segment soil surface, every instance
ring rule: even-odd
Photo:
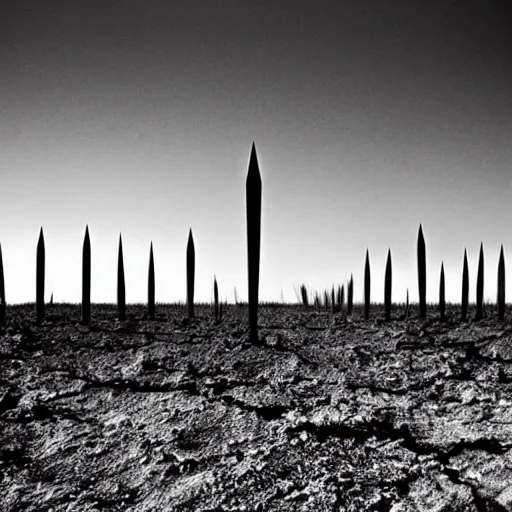
[[[53,305],[47,308],[45,322],[36,326],[34,305],[7,307],[7,326],[0,331],[0,510],[5,511],[378,511],[512,511],[512,317],[500,323],[491,311],[483,321],[459,322],[456,308],[440,323],[431,307],[429,320],[418,320],[416,310],[404,321],[397,310],[391,323],[382,321],[382,310],[374,309],[368,322],[358,308],[352,317],[296,306],[262,307],[259,318],[261,346],[248,344],[247,307],[229,305],[220,324],[214,324],[209,307],[196,308],[196,318],[188,322],[184,308],[157,306],[157,319],[149,321],[142,306],[128,306],[128,321],[117,322],[115,306],[93,306],[91,326],[80,325],[80,306]]]

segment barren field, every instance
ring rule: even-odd
[[[34,306],[14,306],[7,308],[8,326],[0,332],[0,510],[5,511],[377,511],[512,511],[512,318],[500,323],[490,311],[482,322],[458,322],[458,309],[448,310],[448,321],[441,323],[432,316],[428,321],[418,321],[416,310],[408,320],[399,320],[400,310],[393,311],[395,319],[387,324],[375,307],[371,321],[364,321],[358,308],[350,320],[327,311],[306,311],[300,306],[263,307],[259,316],[261,347],[248,344],[247,307],[229,306],[220,325],[214,325],[209,308],[197,308],[197,317],[189,322],[182,308],[157,306],[157,319],[148,321],[143,307],[127,306],[128,321],[116,322],[116,307],[93,306],[91,326],[80,326],[80,306],[48,306],[45,323],[36,326]]]

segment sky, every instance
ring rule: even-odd
[[[81,302],[81,259],[85,225],[89,227],[92,256],[92,302],[116,302],[118,238],[122,233],[127,302],[146,302],[150,241],[154,248],[157,302],[186,301],[186,243],[192,228],[196,258],[195,299],[205,303],[211,301],[213,274],[217,277],[221,299],[233,302],[235,286],[240,300],[247,298],[247,252],[245,206],[245,183],[251,147],[255,142],[262,181],[260,296],[261,301],[297,301],[294,288],[302,282],[315,291],[343,283],[354,274],[354,301],[362,301],[365,254],[369,249],[372,274],[372,301],[383,302],[385,265],[388,247],[393,255],[393,301],[418,300],[416,247],[419,224],[424,228],[427,256],[427,301],[437,301],[440,265],[444,261],[447,301],[460,302],[464,247],[469,253],[470,301],[474,301],[479,248],[483,241],[485,257],[485,300],[495,301],[498,254],[503,243],[506,259],[512,250],[512,9],[506,0],[453,1],[329,0],[186,0],[100,0],[0,0],[0,231],[7,304],[35,301],[35,262],[39,229],[43,227],[46,251],[46,298],[53,292],[55,302]],[[512,277],[507,280],[507,295],[512,298]]]

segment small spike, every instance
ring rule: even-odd
[[[479,259],[477,279],[477,284],[476,307],[476,321],[483,319],[483,304],[484,282],[484,262],[483,243],[481,243]]]
[[[155,315],[155,281],[154,268],[153,247],[152,240],[150,243],[150,256],[149,260],[148,283],[148,314],[150,319],[153,320]]]
[[[469,301],[469,275],[467,254],[467,250],[465,248],[464,253],[463,265],[462,286],[461,311],[461,320],[466,322],[467,318]]]
[[[187,286],[187,300],[188,318],[190,319],[194,317],[194,292],[195,270],[195,254],[194,243],[192,234],[192,230],[190,228],[187,246],[186,258],[187,276],[186,274]]]
[[[214,274],[214,313],[215,323],[219,323],[220,321],[219,298],[218,289],[218,285],[216,280],[216,276]]]
[[[86,224],[85,236],[84,236],[82,260],[83,260],[82,267],[82,322],[85,326],[89,324],[91,317],[91,302],[90,298],[91,286],[91,250],[88,226]]]
[[[353,306],[353,278],[352,273],[350,279],[348,286],[347,303],[347,315],[351,315],[352,314]]]
[[[505,263],[503,245],[501,245],[498,267],[497,303],[498,317],[500,321],[504,320],[505,314],[506,305],[505,294],[505,285],[506,281],[505,276]]]
[[[365,271],[364,296],[365,302],[365,319],[369,319],[370,305],[370,289],[371,285],[370,266],[369,253],[368,248],[366,252]]]
[[[440,320],[443,321],[445,320],[445,282],[444,267],[444,263],[442,262],[441,266],[440,277],[439,298],[439,302]]]
[[[419,313],[420,318],[425,319],[427,314],[426,299],[426,255],[425,242],[423,234],[422,225],[420,224],[417,243],[417,253],[418,275],[419,303],[420,312]]]
[[[117,292],[119,319],[121,321],[126,321],[126,306],[125,287],[124,264],[123,257],[122,238],[120,233],[119,241],[118,260]]]
[[[385,309],[385,317],[388,322],[391,318],[391,312],[392,290],[392,267],[391,252],[389,248],[388,253],[385,275],[385,291],[384,295]]]
[[[45,282],[45,247],[44,240],[43,229],[41,226],[37,248],[36,275],[36,315],[37,323],[41,323],[43,321],[45,314],[44,292]]]

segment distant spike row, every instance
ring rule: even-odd
[[[87,326],[91,319],[91,303],[90,299],[91,283],[91,250],[88,226],[86,227],[83,245],[82,262],[82,323]],[[44,294],[45,290],[45,249],[43,229],[41,228],[37,246],[36,261],[36,319],[39,324],[44,320],[45,312]],[[187,291],[188,313],[189,318],[193,318],[194,314],[193,304],[194,292],[194,275],[195,257],[192,233],[190,229],[187,250]],[[122,239],[121,234],[119,238],[117,283],[117,299],[120,321],[126,320],[126,307],[125,284]],[[153,245],[151,241],[150,250],[148,285],[148,315],[150,319],[154,319],[155,313],[155,284],[153,250]],[[2,252],[0,243],[0,326],[5,325],[5,316],[6,308]],[[215,279],[216,320],[220,322],[221,312],[218,303],[218,287]],[[49,304],[53,304],[53,294]]]
[[[249,340],[255,344],[259,343],[257,322],[258,314],[259,270],[260,261],[262,184],[254,142],[251,151],[246,183],[246,210],[247,232],[248,272]],[[82,323],[86,325],[91,321],[91,252],[88,226],[86,226],[83,248],[82,291]],[[36,273],[36,316],[38,323],[42,322],[45,314],[44,293],[45,269],[45,253],[43,231],[41,227],[37,250]],[[417,245],[418,280],[419,298],[419,318],[427,318],[426,289],[426,250],[422,227],[420,223]],[[195,249],[191,229],[188,238],[186,261],[187,299],[188,318],[194,318]],[[117,296],[120,321],[126,319],[126,304],[122,239],[120,234],[119,242],[118,263]],[[503,321],[505,313],[505,263],[502,245],[498,266],[497,306],[498,318]],[[476,320],[483,319],[484,257],[482,243],[480,249],[476,291]],[[384,289],[384,307],[386,320],[391,320],[392,262],[389,248],[386,265]],[[152,320],[155,315],[155,287],[153,246],[151,242],[148,281],[148,315]],[[469,276],[466,249],[463,264],[461,311],[461,320],[467,320],[469,297]],[[327,309],[330,305],[333,311],[344,309],[345,290],[343,284],[336,289],[332,287],[330,298],[327,289],[324,294],[324,304]],[[364,277],[364,318],[368,319],[370,315],[370,295],[371,281],[369,253],[367,249],[366,254]],[[2,253],[0,244],[0,325],[5,325],[6,307]],[[439,290],[439,305],[440,319],[445,320],[445,287],[444,264],[442,261]],[[222,315],[222,303],[219,307],[217,280],[214,275],[214,314],[216,323],[220,322]],[[353,276],[351,276],[347,289],[347,314],[351,316],[353,307]],[[300,296],[304,306],[309,307],[308,293],[306,287],[303,283],[300,287]],[[405,318],[409,313],[409,292],[407,288]],[[318,292],[314,299],[314,304],[320,307],[321,301]]]
[[[426,290],[426,252],[422,226],[420,224],[417,248],[418,268],[419,310],[419,317],[425,319],[427,315]],[[503,321],[505,314],[505,263],[503,246],[501,246],[498,265],[497,296],[496,300],[498,319]],[[484,281],[484,255],[482,242],[480,249],[477,277],[476,294],[476,313],[475,317],[477,321],[482,319],[484,315],[483,303]],[[391,319],[392,262],[390,248],[388,252],[385,273],[384,296],[384,307],[386,321]],[[461,320],[467,320],[469,297],[469,276],[467,256],[467,252],[465,249],[463,263],[461,310]],[[364,316],[367,320],[370,315],[370,296],[371,282],[369,253],[367,249],[366,254],[364,277]],[[439,291],[439,314],[442,321],[446,319],[445,283],[444,261],[441,265]],[[334,286],[332,294],[332,310],[343,310],[343,286],[341,286],[336,305],[334,299]],[[300,285],[300,296],[304,307],[309,307],[308,291],[304,283]],[[347,306],[347,315],[352,314],[353,279],[351,275],[349,286],[349,302]],[[316,306],[321,306],[320,294],[316,293],[313,303]],[[324,307],[329,308],[328,291],[324,291]],[[409,306],[409,293],[407,289],[405,318],[408,316]]]

